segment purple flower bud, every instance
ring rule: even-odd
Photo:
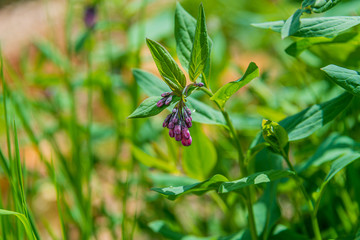
[[[175,134],[177,134],[177,135],[181,134],[181,126],[179,125],[175,125],[174,130]]]
[[[172,95],[170,95],[167,99],[166,98],[165,105],[169,105],[172,100]]]
[[[184,139],[189,139],[190,137],[190,133],[187,127],[184,126],[182,129],[182,135],[183,139],[186,138]]]
[[[176,113],[178,110],[178,108],[175,108],[171,111],[174,113]]]
[[[165,99],[163,98],[159,100],[156,105],[158,106],[156,107],[162,107],[164,104]]]
[[[169,135],[172,139],[175,135],[174,130],[173,129],[169,129]]]
[[[164,128],[168,126],[169,120],[171,116],[171,114],[170,114],[168,115],[167,115],[163,123],[163,126]]]
[[[171,121],[169,122],[167,127],[170,129],[173,129],[175,126],[175,124]]]
[[[191,110],[188,108],[185,109],[187,114],[190,116],[191,114]]]
[[[197,83],[195,84],[199,87],[203,87],[204,85],[204,83],[200,82],[201,83]]]
[[[87,6],[85,10],[84,16],[84,20],[86,27],[91,28],[93,28],[95,26],[96,22],[97,14],[96,8],[93,4],[92,6]]]
[[[193,127],[192,126],[192,122],[190,121],[191,122],[186,122],[186,126],[189,128]]]
[[[166,97],[170,95],[172,93],[168,92],[165,92],[161,94],[161,97]]]
[[[181,134],[175,134],[175,140],[177,141],[181,141],[182,139],[182,138]]]
[[[189,139],[184,139],[183,137],[182,141],[182,145],[185,146],[190,146],[192,142],[192,138],[190,136]]]

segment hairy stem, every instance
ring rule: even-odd
[[[295,179],[303,194],[306,200],[310,213],[311,221],[315,238],[316,240],[320,240],[322,239],[318,222],[316,215],[316,213],[313,202],[311,198],[308,194],[299,176],[296,172],[294,168],[289,159],[288,154],[287,155],[283,149],[281,151],[281,155],[282,155],[291,171],[293,171],[295,174]]]

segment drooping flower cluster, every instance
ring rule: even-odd
[[[169,130],[169,136],[173,138],[177,141],[181,141],[182,145],[186,146],[190,146],[192,142],[192,139],[190,134],[189,129],[192,125],[192,121],[191,112],[189,108],[182,102],[180,101],[178,105],[173,109],[171,114],[167,115],[163,123],[163,127],[167,127]]]

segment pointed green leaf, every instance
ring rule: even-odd
[[[20,220],[24,227],[26,232],[26,234],[29,239],[33,239],[35,240],[35,234],[33,233],[31,225],[28,220],[26,216],[25,215],[20,213],[7,210],[1,209],[0,210],[0,215],[6,215],[15,216]]]
[[[175,199],[183,194],[194,193],[198,194],[202,194],[208,191],[215,190],[217,190],[221,183],[222,183],[229,180],[225,177],[221,175],[217,174],[218,175],[215,175],[211,178],[205,181],[189,185],[173,187],[172,186],[164,188],[152,188],[151,190],[155,191],[159,193],[160,193],[166,197],[171,200],[175,200]]]
[[[256,64],[252,62],[251,62],[248,67],[244,75],[239,79],[235,81],[228,83],[219,89],[211,98],[211,100],[215,101],[222,107],[223,107],[229,98],[237,91],[242,87],[248,83],[253,79],[259,76],[259,70]]]
[[[158,114],[168,107],[169,106],[164,105],[161,107],[157,107],[156,104],[162,97],[160,96],[152,96],[154,97],[150,97],[144,100],[138,107],[128,118],[141,118],[150,117]],[[172,102],[174,103],[178,101],[180,97],[174,96]]]
[[[264,183],[266,183],[277,180],[281,178],[287,177],[291,175],[294,175],[295,173],[289,170],[270,170],[268,171],[258,172],[251,175],[247,177],[245,177],[241,179],[229,182],[225,182],[221,185],[219,189],[219,193],[225,193],[233,191],[236,191],[247,186],[259,184]]]
[[[194,98],[190,97],[189,99],[188,97],[188,106],[192,111],[193,109],[192,115],[193,121],[196,122],[202,123],[209,124],[221,125],[226,126],[226,123],[224,118],[221,112],[198,100]]]
[[[162,93],[170,91],[169,87],[165,84],[166,83],[154,75],[145,71],[138,69],[133,69],[132,71],[135,79],[137,83],[145,93],[149,96],[160,96]]]
[[[330,17],[310,18],[300,19],[300,27],[298,31],[293,34],[293,36],[302,37],[325,37],[329,38],[334,37],[340,33],[349,29],[359,24],[360,24],[360,16],[338,16],[336,17]],[[273,21],[275,22],[270,22],[251,24],[256,27],[267,29],[271,29],[276,32],[280,32],[284,25],[285,21]]]
[[[202,5],[201,3],[199,10],[199,15],[197,20],[197,24],[195,34],[194,42],[192,48],[190,59],[189,67],[189,71],[190,81],[194,81],[198,78],[200,74],[204,72],[205,67],[209,54],[208,36],[207,32],[205,15],[204,10]]]
[[[191,146],[184,148],[183,153],[184,153],[183,158],[183,162],[182,160],[184,170],[188,176],[197,179],[202,180],[206,179],[214,167],[216,163],[217,159],[217,153],[215,148],[213,144],[208,137],[203,134],[199,126],[195,125],[190,129],[191,135],[193,140]]]
[[[327,182],[331,180],[336,174],[337,173],[348,165],[354,161],[359,159],[360,157],[360,152],[354,152],[352,153],[348,153],[334,161],[331,166],[330,170],[324,181]]]
[[[286,118],[278,123],[284,127],[288,134],[289,141],[293,141],[305,138],[309,136],[314,132],[326,124],[331,121],[343,111],[350,103],[353,97],[350,93],[345,92],[339,96],[326,102],[319,104],[314,105],[296,114]]]
[[[177,54],[182,65],[185,70],[188,70],[193,43],[194,37],[195,37],[196,21],[181,5],[179,2],[177,2],[175,16],[175,30],[176,46]]]
[[[302,9],[298,9],[295,13],[288,18],[284,24],[281,30],[281,35],[282,39],[287,38],[285,37],[291,36],[299,30],[300,26],[300,18],[304,11]]]
[[[182,90],[186,85],[186,79],[184,74],[179,67],[168,51],[162,46],[158,43],[147,38],[147,44],[150,50],[157,67],[160,73],[164,80],[171,89],[181,95]]]
[[[352,94],[356,96],[360,96],[360,72],[359,72],[345,68],[344,68],[334,65],[331,64],[321,69],[322,70],[337,84]]]
[[[321,1],[316,1],[316,2],[311,8],[312,11],[316,13],[321,13],[326,11],[332,8],[342,0],[325,0],[325,2],[324,4],[324,0],[319,0]]]

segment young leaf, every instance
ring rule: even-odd
[[[183,168],[187,175],[193,178],[197,179],[202,180],[206,179],[214,167],[216,163],[217,159],[217,155],[216,150],[212,142],[208,138],[208,137],[204,135],[199,127],[194,125],[191,129],[191,133],[193,141],[192,145],[184,149],[183,162]]]
[[[157,67],[160,73],[164,80],[171,89],[180,95],[182,91],[186,84],[186,79],[184,74],[179,67],[168,51],[158,43],[147,38],[147,44],[150,50]]]
[[[304,11],[305,10],[299,9],[295,12],[295,13],[288,18],[284,24],[281,30],[281,35],[282,39],[287,38],[285,37],[291,36],[300,29],[300,18]]]
[[[326,0],[325,4],[324,1],[316,1],[314,5],[312,5],[311,10],[316,13],[321,13],[326,11],[330,9],[340,2],[342,0]],[[323,5],[320,5],[321,4]]]
[[[162,93],[170,91],[169,87],[160,79],[154,75],[145,71],[138,69],[133,69],[132,72],[135,79],[137,83],[144,92],[149,96],[160,96]]]
[[[223,108],[225,104],[230,97],[237,91],[242,87],[248,83],[253,79],[259,76],[259,70],[256,64],[252,62],[251,62],[248,67],[244,75],[239,79],[235,81],[228,83],[219,89],[211,98],[211,100],[216,101]]]
[[[273,150],[280,153],[285,147],[288,143],[288,136],[286,131],[282,126],[275,122],[268,120],[264,119],[262,123],[262,131],[264,140],[268,143],[269,143]]]
[[[360,73],[356,71],[334,65],[331,64],[321,69],[322,70],[337,84],[352,94],[356,96],[360,96]]]
[[[195,37],[196,21],[181,5],[179,2],[177,2],[175,16],[175,32],[176,46],[177,54],[179,58],[181,64],[185,70],[188,70],[193,43],[194,37]]]
[[[164,105],[161,107],[157,107],[156,104],[162,97],[160,96],[152,96],[154,97],[150,97],[144,100],[138,107],[128,118],[141,118],[150,117],[158,114],[168,107],[169,106]],[[179,97],[175,96],[174,96],[173,101],[174,103],[179,100]]]
[[[171,187],[161,188],[152,188],[151,190],[155,191],[159,193],[160,193],[166,197],[171,200],[175,200],[175,199],[183,194],[193,193],[202,194],[208,191],[213,190],[217,190],[220,185],[224,182],[229,180],[227,178],[221,175],[217,174],[218,175],[215,175],[209,179],[202,182],[197,183],[189,185],[175,187],[169,186]]]
[[[201,4],[199,9],[199,13],[195,34],[194,42],[192,48],[190,59],[189,68],[189,76],[191,81],[194,81],[198,78],[200,74],[204,72],[205,67],[209,54],[208,36],[207,32],[205,16],[204,10],[202,4]]]
[[[236,191],[247,186],[255,184],[267,183],[282,178],[287,177],[291,175],[294,175],[295,173],[289,170],[268,170],[270,171],[258,172],[253,174],[247,177],[234,181],[229,182],[225,182],[221,185],[219,189],[219,193],[225,193],[233,191]]]
[[[298,31],[293,34],[293,36],[300,37],[325,37],[329,38],[337,36],[338,34],[355,26],[360,24],[360,16],[339,16],[335,17],[330,17],[310,18],[300,19],[300,27]],[[284,25],[285,21],[275,21],[273,22],[269,22],[254,24],[252,24],[253,26],[266,29],[270,29],[276,32],[280,32]]]
[[[326,124],[331,121],[349,105],[353,97],[351,94],[346,92],[333,99],[323,103],[314,105],[296,114],[286,118],[278,123],[284,127],[288,134],[289,141],[293,141],[305,138]]]

